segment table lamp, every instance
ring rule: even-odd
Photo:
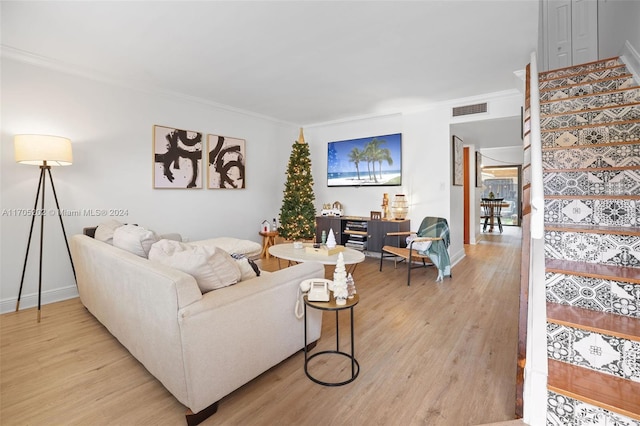
[[[40,174],[32,216],[31,223],[19,291],[16,306],[18,312],[21,297],[33,230],[36,216],[40,216],[40,245],[39,268],[38,301],[37,321],[40,322],[41,318],[42,267],[43,251],[44,220],[46,215],[45,204],[45,190],[46,182],[45,175],[48,174],[56,205],[58,215],[73,272],[75,278],[75,272],[68,243],[55,188],[51,173],[51,166],[65,166],[73,164],[71,142],[68,138],[55,136],[26,134],[14,136],[14,150],[16,162],[29,165],[35,165],[40,167]],[[41,203],[41,209],[37,210],[39,199]]]

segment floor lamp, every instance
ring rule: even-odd
[[[44,220],[46,215],[45,204],[45,197],[46,175],[48,175],[55,201],[58,215],[73,272],[75,279],[75,271],[59,205],[51,173],[51,166],[66,166],[72,164],[72,157],[71,140],[62,137],[43,135],[16,135],[14,139],[14,149],[16,162],[29,165],[36,165],[40,167],[40,174],[36,197],[32,213],[32,218],[22,273],[19,292],[16,305],[16,311],[19,310],[20,302],[32,236],[36,217],[40,217],[40,243],[37,320],[39,323],[41,319],[42,270],[43,248]],[[39,199],[41,207],[38,211],[38,203]]]

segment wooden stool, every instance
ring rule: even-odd
[[[270,258],[269,250],[268,250],[271,246],[275,245],[275,239],[278,235],[278,231],[272,231],[264,232],[262,231],[258,233],[263,237],[263,248],[261,253],[261,257]]]

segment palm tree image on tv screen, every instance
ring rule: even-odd
[[[401,153],[401,134],[395,134],[332,142],[328,142],[327,173],[327,186],[399,186],[402,182]]]

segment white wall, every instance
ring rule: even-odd
[[[357,119],[316,125],[305,129],[306,139],[311,148],[317,206],[339,200],[344,206],[346,215],[369,216],[371,210],[380,210],[383,195],[386,191],[390,197],[398,193],[406,194],[410,204],[408,217],[412,222],[412,229],[416,230],[421,220],[426,216],[437,216],[447,218],[451,231],[451,242],[450,253],[453,264],[464,257],[463,230],[463,186],[452,186],[451,166],[451,124],[507,117],[519,116],[523,96],[515,90],[485,96],[456,100],[398,114]],[[402,162],[403,176],[402,185],[398,187],[330,188],[326,186],[327,142],[372,136],[402,132]],[[487,101],[488,113],[456,118],[451,116],[451,107]],[[474,160],[475,146],[471,145],[471,155]],[[471,216],[478,215],[479,222],[479,213],[474,211]],[[471,177],[475,173],[472,166]],[[475,199],[470,202],[475,205]]]
[[[613,57],[620,55],[625,42],[628,41],[635,47],[640,47],[640,1],[634,0],[598,0],[598,41],[599,57],[603,59]]]
[[[3,311],[14,309],[18,291],[31,218],[12,214],[12,209],[32,209],[40,170],[36,167],[16,164],[13,159],[13,135],[23,133],[40,133],[64,136],[72,140],[74,162],[71,166],[53,168],[52,172],[61,209],[80,211],[87,209],[125,209],[128,214],[118,220],[147,226],[160,233],[179,232],[191,240],[224,235],[260,241],[258,233],[261,221],[277,216],[281,203],[288,158],[299,131],[297,127],[184,99],[142,92],[59,72],[3,57],[2,64],[1,202],[0,233],[1,237],[0,296]],[[156,124],[246,139],[246,190],[171,189],[154,190],[152,180],[152,127]],[[45,234],[43,296],[45,302],[71,297],[77,294],[58,218],[52,216],[45,219]],[[34,232],[21,306],[31,306],[36,302],[38,274],[38,232]],[[99,224],[105,217],[64,217],[67,236],[82,232],[82,228]],[[56,207],[50,190],[46,194],[48,207]]]
[[[259,241],[258,230],[263,219],[270,219],[279,214],[288,159],[299,130],[296,126],[173,96],[144,92],[69,74],[3,57],[2,68],[1,200],[0,209],[7,211],[33,208],[38,174],[38,168],[16,164],[13,160],[13,135],[23,133],[45,133],[68,137],[73,141],[74,165],[54,169],[53,173],[61,208],[73,211],[88,209],[125,209],[128,215],[117,219],[147,226],[160,233],[179,232],[191,240],[226,235]],[[415,227],[427,215],[446,217],[450,224],[452,241],[450,252],[453,263],[464,257],[463,234],[462,187],[451,187],[451,124],[519,115],[522,97],[516,90],[433,105],[398,114],[316,125],[305,128],[305,137],[311,151],[317,210],[325,203],[340,201],[348,214],[368,216],[371,210],[380,210],[383,192],[406,194],[411,204],[409,216]],[[153,190],[152,185],[152,129],[154,124],[243,138],[247,145],[247,190]],[[326,186],[326,142],[398,132],[403,134],[403,183],[401,187],[331,188]],[[30,224],[30,217],[3,214],[0,218],[1,279],[0,300],[2,312],[14,309]],[[45,303],[77,295],[57,217],[46,217],[43,298]],[[33,306],[37,292],[37,240],[33,240],[21,306]],[[485,101],[489,103],[489,112],[471,117],[451,118],[451,107]],[[67,236],[81,232],[83,227],[99,224],[105,217],[64,217]],[[49,192],[47,206],[54,206]]]
[[[523,155],[523,146],[513,146],[511,147],[487,148],[480,149],[482,156],[482,166],[493,166],[516,165],[522,165],[524,160]]]

